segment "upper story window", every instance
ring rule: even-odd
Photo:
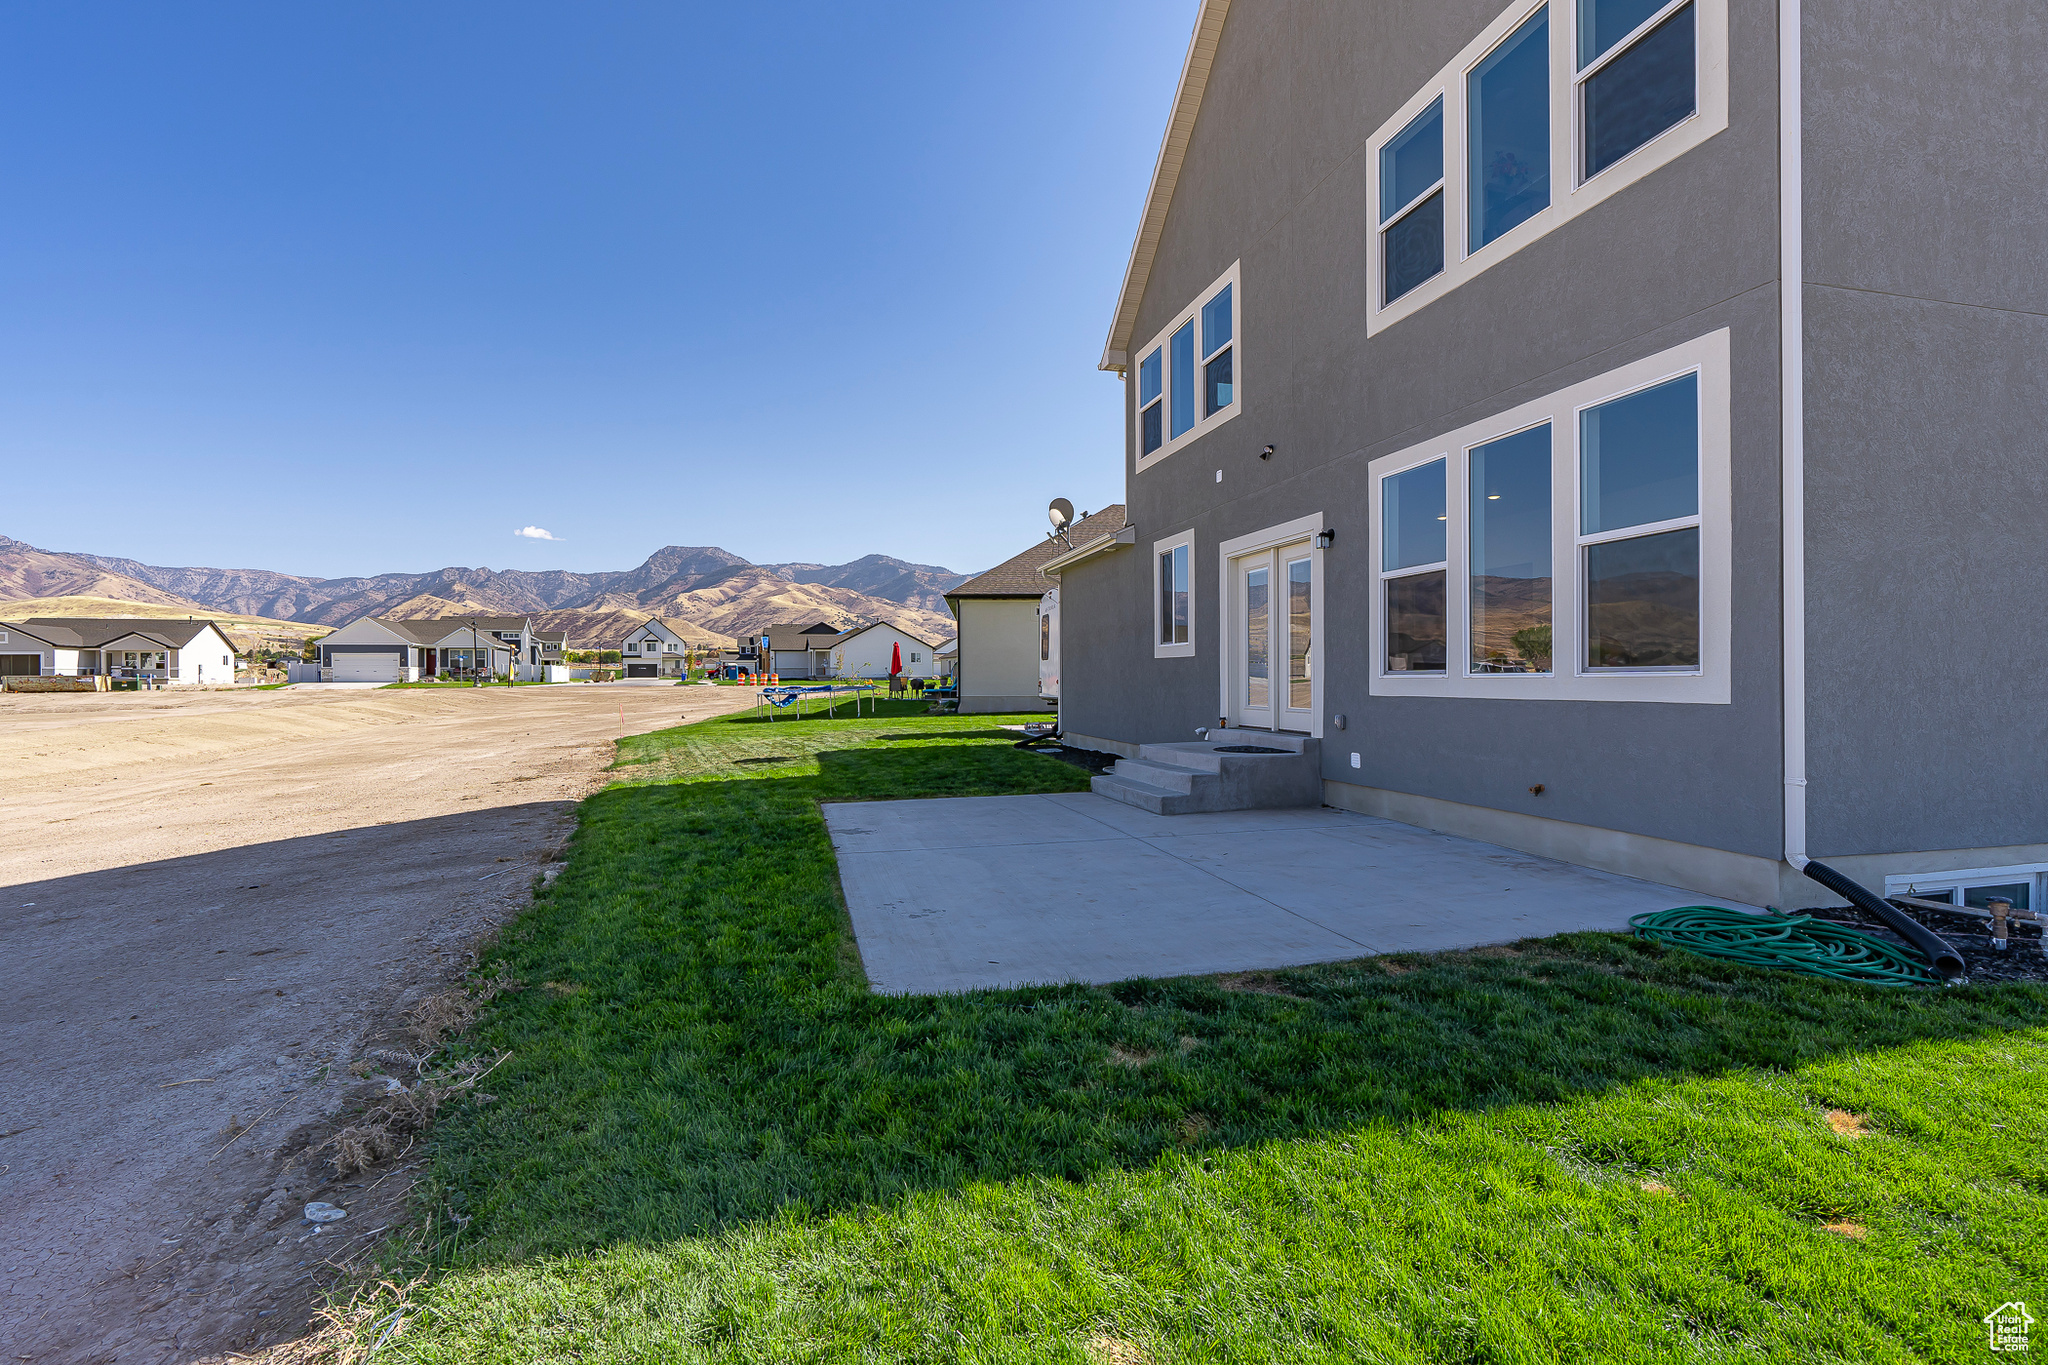
[[[1731,555],[1727,331],[1720,331],[1371,463],[1373,523],[1379,532],[1378,589],[1372,600],[1373,694],[1725,703],[1729,700]]]
[[[1242,396],[1238,386],[1241,342],[1238,308],[1238,265],[1234,265],[1191,303],[1148,344],[1138,350],[1136,442],[1139,470],[1175,451],[1240,410]]]
[[[1697,112],[1698,14],[1693,0],[1579,0],[1579,27],[1576,59],[1581,133],[1580,176],[1591,178]]]
[[[1368,192],[1373,224],[1368,246],[1375,288],[1368,314],[1368,333],[1376,333],[1490,268],[1545,233],[1705,141],[1727,127],[1727,0],[1518,0],[1368,139]]]

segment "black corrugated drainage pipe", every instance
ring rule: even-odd
[[[1944,940],[1869,890],[1822,863],[1808,860],[1802,870],[1806,876],[1846,899],[1859,908],[1879,919],[1924,955],[1937,973],[1946,980],[1962,976],[1965,964],[1959,953]]]

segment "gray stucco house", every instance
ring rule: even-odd
[[[1101,364],[1124,384],[1128,534],[1055,560],[1064,635],[1063,727],[1073,741],[1124,754],[1216,724],[1295,733],[1319,754],[1325,802],[1754,903],[1794,906],[1831,899],[1796,870],[1813,856],[1872,886],[1980,900],[1993,887],[2048,893],[2048,655],[2040,526],[2048,498],[2048,197],[2038,173],[2048,162],[2048,24],[2038,3],[1910,4],[1895,0],[1444,0],[1431,3],[1203,0]]]

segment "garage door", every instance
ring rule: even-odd
[[[657,665],[644,663],[628,663],[626,666],[625,675],[630,678],[652,678],[657,676]]]
[[[38,676],[40,672],[41,655],[37,654],[0,654],[0,676]]]
[[[339,682],[393,682],[399,680],[399,656],[394,653],[335,653],[332,657],[332,680]]]

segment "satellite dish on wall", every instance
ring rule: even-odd
[[[1048,517],[1055,531],[1063,530],[1074,521],[1074,507],[1070,500],[1061,497],[1055,497],[1048,506]]]

